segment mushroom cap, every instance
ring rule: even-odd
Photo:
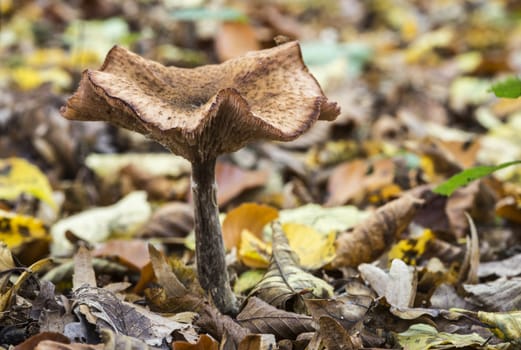
[[[113,46],[99,70],[87,70],[83,72],[79,87],[59,112],[67,119],[89,121],[105,121],[143,134],[162,144],[173,152],[191,161],[215,158],[220,154],[236,151],[249,142],[261,139],[284,141],[293,140],[309,129],[318,119],[334,120],[340,111],[338,105],[327,100],[317,82],[304,65],[298,42],[290,42],[273,48],[253,52],[217,65],[209,65],[193,68],[166,67],[156,62],[145,59],[119,46]]]

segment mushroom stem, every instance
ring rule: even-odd
[[[192,162],[192,190],[194,203],[196,246],[196,254],[198,275],[201,286],[208,291],[215,305],[222,313],[229,314],[234,314],[238,312],[238,307],[236,298],[231,289],[225,261],[225,253],[219,216],[219,209],[217,204],[216,193],[215,172],[216,158],[198,162],[196,161]]]

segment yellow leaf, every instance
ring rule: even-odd
[[[44,81],[37,69],[27,66],[21,66],[13,69],[11,75],[11,79],[23,90],[30,90],[35,88],[41,85]]]
[[[290,246],[300,259],[300,264],[303,268],[311,270],[318,269],[332,261],[335,255],[335,248],[334,244],[336,236],[336,232],[332,231],[325,235],[320,233],[311,227],[305,225],[294,223],[285,223],[282,227]]]
[[[512,342],[519,345],[521,344],[521,311],[499,312],[492,313],[479,311],[477,314],[479,319],[492,329],[490,330],[495,333],[500,338],[503,340]]]
[[[7,246],[11,250],[19,247],[28,242],[38,239],[42,239],[50,242],[50,238],[46,229],[42,221],[33,217],[15,214],[0,210],[0,241],[4,242]]]
[[[57,210],[57,206],[52,197],[52,190],[47,178],[38,168],[22,158],[9,158],[7,159],[0,159],[0,199],[9,200],[14,200],[24,193],[29,194],[51,206],[53,209]]]
[[[419,237],[415,238],[410,238],[401,240],[395,244],[394,244],[388,255],[389,262],[395,259],[401,259],[409,265],[416,265],[417,258],[422,256],[426,249],[428,243],[434,239],[435,237],[433,233],[430,229],[425,229]]]
[[[64,50],[56,48],[43,48],[33,51],[28,57],[25,63],[30,66],[37,67],[59,66],[63,66],[67,61],[67,55]]]
[[[272,251],[271,246],[255,236],[253,233],[246,229],[241,231],[239,251],[238,250],[239,259],[247,266],[255,268],[266,268],[268,267]]]

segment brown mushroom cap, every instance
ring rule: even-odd
[[[223,153],[236,151],[249,142],[260,139],[288,141],[296,138],[310,128],[317,119],[332,120],[340,113],[336,103],[328,101],[320,87],[303,62],[298,42],[290,42],[273,48],[254,52],[218,65],[208,65],[191,69],[165,66],[143,58],[123,48],[115,46],[110,51],[99,71],[85,70],[79,88],[61,110],[61,114],[68,119],[89,121],[102,120],[144,134],[191,161],[214,158]]]

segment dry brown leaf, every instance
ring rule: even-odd
[[[417,208],[423,203],[423,201],[410,195],[405,195],[397,199],[382,206],[373,214],[367,219],[357,225],[350,231],[340,234],[336,241],[336,256],[331,265],[336,268],[346,266],[355,267],[361,263],[366,262],[371,262],[384,252],[391,244],[407,227],[413,218]]]
[[[267,333],[274,334],[277,339],[294,339],[301,333],[314,331],[313,321],[310,316],[280,310],[256,297],[250,297],[247,303],[237,317],[238,323],[244,327],[248,328],[252,333]]]
[[[73,297],[75,314],[84,316],[87,322],[94,324],[99,329],[107,329],[116,331],[121,334],[137,338],[152,346],[157,346],[169,338],[174,331],[184,336],[187,341],[195,341],[197,338],[195,331],[189,324],[183,324],[164,317],[139,306],[121,300],[113,293],[101,288],[84,286],[75,290]]]
[[[195,344],[184,341],[174,341],[172,344],[172,350],[219,350],[219,344],[216,340],[205,334],[201,334],[198,340]]]
[[[117,258],[119,262],[126,266],[135,270],[141,270],[144,266],[150,262],[150,258],[146,242],[142,240],[121,240],[115,239],[98,244],[92,252],[93,257],[112,257]]]
[[[224,244],[226,249],[230,249],[234,247],[239,248],[241,233],[243,230],[247,230],[258,238],[262,238],[262,231],[265,225],[278,217],[278,211],[272,207],[264,205],[252,203],[245,203],[229,212],[223,222],[222,229]]]
[[[306,349],[313,350],[352,350],[356,349],[347,330],[343,328],[341,324],[331,317],[323,316],[319,320],[319,330],[315,335]]]
[[[255,51],[260,49],[260,47],[255,30],[248,22],[222,22],[215,36],[215,50],[220,62],[222,62],[235,57],[240,56],[250,51]]]
[[[469,227],[469,223],[465,216],[466,211],[474,218],[479,218],[479,222],[490,222],[494,219],[495,215],[494,209],[496,201],[490,189],[483,181],[477,180],[462,188],[457,189],[447,200],[445,211],[449,221],[451,230],[456,239],[464,237]]]
[[[265,185],[268,179],[268,173],[261,170],[255,171],[245,170],[229,163],[217,162],[215,173],[218,188],[217,195],[217,202],[219,206],[222,206],[246,190],[258,187]]]
[[[480,261],[480,257],[479,240],[477,230],[473,221],[469,214],[465,212],[465,216],[468,221],[470,228],[470,236],[467,236],[466,249],[465,257],[460,270],[459,278],[459,282],[471,284],[475,284],[479,282],[478,271]]]
[[[149,220],[139,231],[138,236],[149,238],[150,237],[184,237],[194,228],[194,217],[192,205],[182,202],[169,202],[157,209]]]
[[[509,279],[501,278],[491,282],[478,284],[468,284],[462,285],[465,291],[470,294],[467,299],[467,300],[480,306],[480,311],[493,311],[508,312],[521,309],[521,278],[517,277]]]
[[[271,334],[249,334],[239,343],[238,350],[267,350],[276,349],[277,345],[275,339],[275,337]]]
[[[150,258],[154,272],[159,284],[163,287],[166,293],[167,297],[179,297],[183,296],[188,292],[184,285],[180,282],[176,275],[172,271],[172,269],[166,260],[163,254],[156,249],[153,245],[149,244],[148,247]]]
[[[368,165],[366,161],[362,160],[353,160],[355,161],[346,162],[341,164],[334,169],[328,181],[328,192],[330,196],[325,205],[330,206],[335,206],[344,204],[350,201],[359,201],[364,194],[363,186],[360,185],[363,181],[368,169]]]
[[[62,334],[53,332],[44,332],[37,334],[30,337],[20,344],[19,344],[12,350],[32,350],[40,348],[37,347],[39,343],[45,340],[52,341],[60,344],[61,345],[69,344],[70,342],[69,338]]]
[[[60,342],[49,340],[45,340],[41,342],[35,347],[31,349],[38,350],[107,350],[104,344],[100,344],[94,345],[77,343],[67,344]]]
[[[136,350],[152,350],[157,348],[149,346],[144,342],[138,338],[129,336],[119,333],[113,331],[108,329],[102,329],[100,333],[105,346],[104,346],[103,350],[125,350],[129,349]]]
[[[348,295],[346,296],[342,296],[335,299],[311,299],[305,300],[305,302],[307,309],[315,321],[319,321],[324,316],[330,317],[337,321],[344,329],[349,330],[355,326],[365,315],[374,299],[368,295]]]
[[[90,252],[86,247],[81,246],[78,250],[74,256],[74,263],[73,286],[73,290],[76,290],[83,286],[87,286],[96,287],[96,278],[93,267],[92,262],[92,257]]]

